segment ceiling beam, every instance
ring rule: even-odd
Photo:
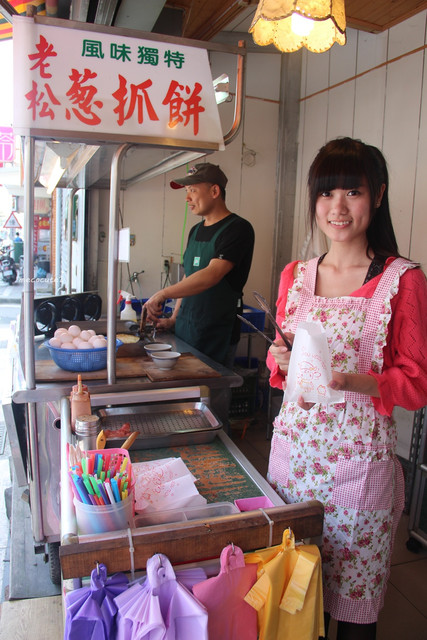
[[[5,19],[10,23],[12,23],[12,19],[14,15],[19,15],[15,8],[6,1],[8,0],[0,0],[0,12]]]

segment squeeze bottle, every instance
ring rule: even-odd
[[[128,296],[126,299],[124,308],[121,312],[120,317],[121,320],[128,320],[136,322],[137,320],[137,316],[135,311],[132,306],[131,300],[131,296]]]
[[[73,386],[70,398],[71,408],[71,427],[73,432],[75,432],[75,424],[76,418],[82,415],[91,415],[91,408],[90,397],[87,386],[82,383],[81,374],[78,374],[78,378],[77,385]]]

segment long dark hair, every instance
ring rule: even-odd
[[[330,191],[336,188],[348,189],[360,187],[362,183],[366,181],[370,193],[371,213],[371,220],[366,233],[368,242],[367,254],[371,251],[378,257],[400,256],[390,214],[388,195],[389,182],[387,166],[384,157],[378,148],[348,137],[342,137],[329,142],[320,149],[310,168],[308,176],[309,204],[309,211],[308,216],[311,229],[314,230],[316,205],[318,197],[323,191]],[[383,183],[385,187],[379,208],[375,206],[380,194]]]

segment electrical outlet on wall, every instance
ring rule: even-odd
[[[171,267],[173,262],[173,258],[170,256],[162,256],[162,272],[167,274],[170,273]]]

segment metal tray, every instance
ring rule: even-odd
[[[146,449],[182,445],[199,444],[211,442],[222,427],[222,424],[205,403],[201,402],[184,403],[132,405],[100,409],[97,412],[101,420],[101,429],[106,430],[119,430],[124,423],[129,423],[131,432],[138,431],[140,435],[136,439],[133,445],[135,449]],[[123,434],[115,438],[108,437],[108,442],[115,444],[117,440],[123,442]]]

